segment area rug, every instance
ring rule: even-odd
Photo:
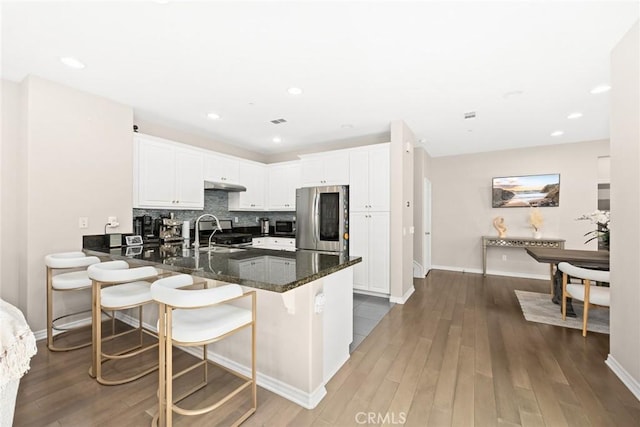
[[[582,323],[583,303],[576,300],[573,301],[573,307],[576,314],[575,318],[567,317],[565,321],[562,321],[561,306],[553,303],[549,294],[515,290],[516,295],[520,304],[524,316],[527,321],[549,324],[582,330]],[[591,307],[589,311],[589,317],[587,327],[587,331],[609,334],[609,309],[605,308],[595,308]]]

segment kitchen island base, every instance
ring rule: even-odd
[[[257,384],[307,409],[313,409],[326,395],[325,385],[338,371],[349,358],[349,347],[353,337],[353,267],[349,267],[284,293],[257,290]],[[250,338],[250,331],[242,331],[224,341],[209,346],[208,359],[246,375],[250,374],[250,359],[246,352],[246,343]]]

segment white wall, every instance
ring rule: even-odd
[[[560,207],[540,208],[544,219],[542,230],[543,237],[554,237],[566,239],[566,248],[596,250],[596,242],[585,245],[583,235],[594,227],[586,221],[574,221],[581,214],[591,212],[597,208],[598,157],[609,155],[609,141],[595,141],[455,156],[433,158],[431,162],[432,200],[432,268],[443,268],[479,272],[482,268],[481,235],[498,235],[491,222],[497,216],[504,217],[507,228],[507,237],[532,237],[532,231],[528,224],[529,208],[491,208],[491,192],[492,178],[501,176],[556,173],[561,174]],[[488,248],[488,273],[514,275],[548,278],[548,265],[535,262],[524,250],[512,248]],[[502,255],[507,255],[507,260],[502,262]]]
[[[20,170],[17,166],[19,162],[21,107],[21,89],[19,84],[2,80],[2,109],[1,113],[2,137],[2,143],[0,147],[0,297],[12,304],[19,306],[20,293],[18,268],[20,227],[15,226],[19,223],[18,201],[21,188],[27,186],[18,180]]]
[[[102,234],[108,216],[117,216],[122,226],[116,231],[131,232],[132,222],[132,135],[133,115],[131,107],[31,76],[20,84],[20,96],[15,97],[15,91],[3,92],[2,99],[22,114],[24,120],[18,132],[13,132],[8,140],[3,137],[3,153],[10,152],[16,159],[15,163],[4,162],[2,171],[3,209],[15,208],[16,215],[2,213],[3,255],[9,251],[17,251],[18,261],[7,264],[4,255],[2,268],[3,292],[15,295],[17,289],[20,295],[19,304],[33,330],[44,330],[46,299],[44,256],[48,253],[81,249],[83,234]],[[89,302],[89,293],[80,299],[66,297],[57,304],[59,309],[72,309]],[[81,229],[77,225],[80,216],[89,217],[89,229]],[[16,200],[15,206],[5,206],[6,196]],[[5,176],[16,176],[17,181],[7,181]],[[15,197],[11,193],[15,185],[18,192]]]
[[[637,22],[612,51],[611,75],[612,79],[611,108],[611,260],[611,321],[610,356],[607,362],[640,399],[640,185],[640,48],[640,37],[639,26]]]
[[[413,219],[414,196],[413,181],[415,136],[409,127],[402,120],[391,122],[391,190],[390,239],[390,295],[393,302],[403,303],[413,291],[413,235],[409,231],[414,224]]]

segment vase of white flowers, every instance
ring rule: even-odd
[[[580,220],[588,220],[597,227],[595,229],[584,234],[585,237],[589,237],[585,242],[585,244],[595,239],[597,239],[599,243],[599,248],[609,250],[610,246],[610,215],[609,211],[597,210],[589,214],[585,214],[575,219]]]

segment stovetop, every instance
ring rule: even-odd
[[[252,235],[245,233],[224,232],[222,233],[218,233],[214,234],[211,240],[218,244],[233,244],[250,243],[252,240]]]

